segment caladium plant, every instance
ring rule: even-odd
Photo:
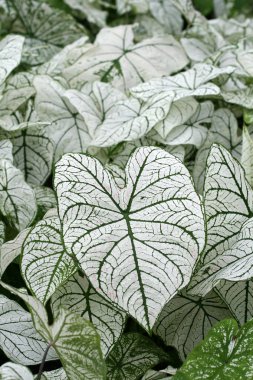
[[[109,0],[0,0],[0,351],[0,378],[4,380],[140,380],[253,379],[252,349],[253,285],[253,72],[253,9],[234,0],[201,2],[196,0]]]

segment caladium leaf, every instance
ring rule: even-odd
[[[155,129],[159,134],[164,141],[166,141],[167,137],[172,130],[176,127],[182,125],[193,116],[198,107],[198,103],[193,97],[189,97],[173,102],[167,115],[165,119],[157,124],[155,127]]]
[[[34,81],[34,85],[36,89],[35,108],[41,121],[42,120],[51,122],[52,124],[47,130],[48,135],[55,145],[55,157],[56,161],[62,154],[69,152],[82,152],[86,150],[91,140],[91,135],[92,131],[89,130],[83,118],[68,100],[68,99],[64,97],[65,89],[57,82],[46,76],[37,76]]]
[[[144,102],[138,99],[131,97],[126,100],[117,103],[114,112],[110,113],[109,117],[104,121],[96,131],[94,138],[91,143],[93,145],[99,147],[109,147],[117,144],[123,141],[130,141],[138,139],[146,135],[157,123],[165,118],[169,111],[173,99],[168,100],[162,96],[156,96],[148,102]]]
[[[21,231],[14,240],[9,241],[3,244],[0,250],[0,276],[1,278],[3,274],[12,261],[20,255],[22,250],[22,245],[28,234],[30,230],[30,228],[28,228]]]
[[[208,130],[205,125],[211,122],[214,110],[213,102],[207,101],[199,104],[194,114],[185,122],[181,125],[179,125],[171,130],[172,131],[168,133],[164,142],[169,145],[179,145],[181,144],[186,145],[195,145],[198,149],[202,145],[206,138]]]
[[[45,351],[47,347],[47,343],[40,336],[33,327],[32,317],[29,312],[25,311],[19,304],[11,300],[1,294],[0,299],[0,345],[7,357],[19,364],[29,365],[40,364],[42,360]],[[47,360],[55,360],[57,357],[53,350],[50,350],[47,357]]]
[[[54,146],[49,138],[45,127],[35,123],[35,125],[26,127],[11,134],[11,140],[13,147],[14,165],[23,172],[26,182],[34,186],[45,184],[44,183],[50,174],[54,151]]]
[[[118,14],[120,14],[120,15],[128,12],[132,10],[136,13],[143,13],[148,11],[148,7],[147,0],[116,0],[117,10]]]
[[[208,64],[196,64],[194,67],[176,75],[157,79],[152,79],[131,89],[131,93],[135,96],[144,100],[147,100],[155,95],[165,93],[170,98],[174,93],[174,101],[187,97],[194,96],[203,96],[218,95],[220,92],[220,87],[210,82],[220,76],[225,74],[228,75],[234,71],[234,68],[228,67],[220,69]]]
[[[134,37],[133,32],[133,26],[129,25],[121,25],[113,28],[103,28],[98,34],[93,48],[83,55],[75,64],[64,71],[63,74],[72,87],[77,87],[82,82],[98,80],[110,82],[118,88],[126,89],[146,80],[179,71],[189,62],[181,46],[173,36],[160,36],[151,38],[134,45],[133,41]],[[159,54],[159,61],[156,59]]]
[[[8,218],[10,223],[14,225],[18,229],[16,230],[21,230],[28,226],[33,220],[36,214],[37,209],[34,191],[32,189],[25,181],[22,172],[18,169],[14,167],[12,163],[8,160],[1,159],[0,162],[0,210],[2,214]]]
[[[32,380],[34,379],[32,374],[29,369],[19,364],[11,363],[12,362],[7,362],[0,367],[0,378],[3,380]]]
[[[65,3],[70,7],[77,13],[79,18],[87,18],[88,21],[100,27],[105,27],[106,23],[107,12],[100,9],[99,8],[96,3],[96,0],[89,1],[75,0],[64,0]]]
[[[52,297],[52,309],[55,314],[61,306],[67,309],[77,313],[94,324],[101,338],[101,348],[104,356],[107,356],[109,352],[123,332],[126,317],[124,313],[116,308],[112,303],[97,293],[85,276],[80,276],[79,274],[75,274],[67,283],[59,288]]]
[[[48,218],[37,223],[35,227],[29,232],[23,244],[21,268],[21,271],[28,287],[36,297],[40,301],[45,304],[58,287],[68,279],[76,270],[76,265],[71,256],[65,250],[62,239],[60,222],[58,218]]]
[[[215,290],[223,300],[227,304],[233,315],[241,325],[252,319],[253,315],[253,281],[251,280],[231,282],[233,281],[226,281],[222,280],[216,285]]]
[[[84,28],[79,24],[67,13],[58,9],[51,7],[47,3],[34,0],[10,0],[10,3],[18,14],[12,26],[13,31],[26,36],[25,49],[23,59],[28,63],[34,65],[43,63],[52,57],[55,53],[59,51],[59,47],[69,44],[82,36],[86,33]]]
[[[213,115],[211,127],[208,132],[207,137],[204,143],[200,148],[197,153],[194,166],[193,175],[194,181],[199,192],[201,193],[203,192],[206,164],[207,158],[211,147],[213,143],[220,144],[230,151],[234,158],[239,159],[241,154],[241,138],[238,131],[238,124],[234,114],[230,110],[225,108],[222,108],[215,111]]]
[[[67,251],[75,255],[94,287],[103,293],[131,315],[150,332],[163,306],[182,288],[188,283],[199,253],[203,250],[205,236],[203,216],[199,198],[195,192],[188,171],[178,159],[161,149],[144,147],[136,150],[128,162],[126,169],[126,186],[123,190],[119,188],[109,172],[96,160],[85,155],[66,155],[56,164],[55,186],[57,193],[59,208],[59,216],[62,221],[64,241]],[[176,246],[176,255],[173,253]]]
[[[95,131],[103,122],[105,120],[109,118],[111,114],[116,114],[118,107],[118,102],[122,100],[126,100],[126,95],[122,92],[114,88],[111,84],[96,81],[83,86],[82,91],[72,90],[67,90],[64,95],[80,114],[82,116],[90,131]],[[130,110],[129,111],[132,117]]]
[[[21,298],[27,305],[32,315],[35,328],[39,333],[48,343],[48,347],[53,347],[56,351],[69,378],[72,380],[79,380],[83,377],[92,380],[106,380],[106,369],[102,354],[100,347],[100,338],[92,324],[76,314],[62,309],[60,309],[57,317],[52,325],[48,325],[48,318],[46,310],[41,302],[32,296],[28,295],[26,291],[16,289],[0,281],[0,283],[3,287]]]
[[[252,216],[253,202],[253,192],[245,178],[245,175],[242,167],[231,155],[226,149],[218,145],[214,144],[210,152],[207,162],[207,168],[204,193],[204,203],[207,227],[207,241],[205,249],[202,256],[201,262],[207,264],[213,259],[220,255],[236,241],[241,228],[244,222]]]
[[[163,0],[159,1],[153,0],[148,0],[149,6],[150,11],[153,17],[164,27],[165,31],[169,34],[177,34],[181,32],[183,25],[183,20],[181,14],[175,6],[171,0]]]
[[[221,91],[221,95],[225,102],[233,104],[238,105],[245,108],[252,109],[253,107],[253,93],[251,87],[246,87],[248,88],[237,91],[236,92],[230,91],[224,91],[226,90]]]
[[[243,129],[242,140],[242,149],[241,164],[245,171],[245,174],[246,178],[251,186],[252,188],[253,184],[253,141],[246,126],[245,125]]]
[[[32,84],[33,78],[33,74],[26,72],[20,72],[14,75],[13,75],[7,79],[5,86],[1,94],[0,103],[0,116],[11,114],[17,110],[21,106],[31,97],[35,94],[35,90]]]
[[[252,236],[253,226],[253,218],[249,218],[243,225],[240,231],[237,235],[236,240],[228,249],[202,267],[194,279],[192,286],[194,286],[194,293],[203,295],[210,291],[213,288],[223,279],[233,281],[240,281],[249,280],[253,275],[252,264],[253,256],[252,258],[253,242]]]
[[[51,371],[47,371],[43,372],[42,376],[42,380],[68,380],[67,374],[66,373],[63,368],[62,368],[55,370]]]
[[[24,41],[24,37],[16,35],[9,35],[4,38],[4,39],[0,41],[0,86],[4,82],[13,69],[19,65],[21,58]]]
[[[1,220],[0,223],[0,261],[1,263],[1,248],[4,242],[5,236],[5,226],[3,222]],[[1,268],[1,264],[0,263],[0,268]]]
[[[248,322],[239,330],[235,320],[229,319],[217,324],[208,334],[204,341],[197,346],[188,357],[180,370],[179,369],[173,379],[178,380],[186,380],[220,379],[243,379],[251,380],[253,373],[252,358],[253,328],[253,321]]]
[[[4,139],[6,140],[0,140],[0,160],[5,159],[10,160],[8,161],[13,162],[13,156],[12,152],[13,148],[12,142],[8,139]]]
[[[205,337],[207,333],[214,324],[223,319],[231,316],[227,306],[222,301],[213,291],[204,298],[188,295],[185,290],[173,298],[165,307],[159,317],[154,329],[154,332],[160,336],[167,345],[175,346],[179,353],[183,361],[186,357],[199,342]]]
[[[38,213],[42,218],[49,210],[57,207],[57,202],[56,197],[54,192],[51,188],[43,186],[39,186],[34,188],[37,206],[38,210]]]
[[[161,349],[157,346],[148,338],[136,333],[129,333],[123,335],[116,345],[114,347],[106,361],[108,371],[107,376],[108,380],[137,380],[149,369],[161,362],[165,362],[169,360],[169,356]]]

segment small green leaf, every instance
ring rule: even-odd
[[[253,321],[247,322],[240,330],[235,320],[224,320],[216,325],[208,334],[204,341],[197,346],[188,357],[182,367],[173,378],[173,380],[205,380],[230,380],[234,379],[243,380],[252,380],[253,376]]]

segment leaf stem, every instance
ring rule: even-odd
[[[48,352],[52,345],[52,343],[49,343],[47,347],[43,356],[41,364],[39,370],[38,374],[36,378],[36,380],[41,380],[41,378],[43,371],[46,359]]]

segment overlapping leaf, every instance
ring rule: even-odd
[[[165,307],[160,316],[153,331],[160,336],[164,340],[167,345],[171,345],[176,347],[183,361],[186,357],[199,342],[204,339],[211,327],[216,323],[221,320],[231,316],[231,314],[226,306],[216,294],[213,291],[204,298],[188,295],[186,291],[183,291],[172,299]]]
[[[29,312],[25,311],[19,304],[11,300],[1,294],[0,301],[0,335],[1,337],[0,342],[1,348],[10,359],[17,363],[28,365],[40,364],[42,360],[45,351],[47,347],[47,343],[40,336],[36,331],[33,326],[32,318]],[[50,350],[47,357],[47,360],[55,360],[57,357],[53,350]]]
[[[64,71],[63,75],[68,81],[73,88],[87,81],[101,80],[102,81],[110,81],[118,88],[129,88],[139,83],[154,77],[159,77],[163,75],[168,75],[185,67],[188,62],[185,54],[181,46],[173,36],[160,36],[148,39],[134,45],[133,41],[134,37],[131,25],[122,25],[112,28],[103,28],[98,34],[93,48],[83,55],[75,64]],[[159,55],[159,61],[156,59]]]
[[[101,338],[101,346],[104,356],[107,356],[109,351],[110,351],[122,333],[125,325],[125,314],[119,310],[109,301],[97,293],[85,276],[80,276],[79,274],[75,274],[70,280],[56,291],[52,298],[52,309],[56,312],[61,306],[67,309],[77,313],[93,323],[97,330]]]
[[[14,68],[19,65],[21,58],[24,41],[24,37],[16,35],[9,35],[4,38],[4,39],[0,41],[0,85],[3,85],[2,84]]]
[[[166,362],[170,357],[158,347],[148,338],[139,334],[131,333],[122,336],[119,342],[115,346],[106,361],[108,371],[107,376],[108,380],[138,380],[148,369],[153,367],[160,362]]]
[[[252,188],[253,184],[253,141],[246,126],[245,125],[243,129],[242,144],[242,150],[241,163],[245,171],[245,174],[246,178],[251,186]]]
[[[36,225],[28,234],[23,245],[22,255],[21,270],[28,286],[33,293],[41,302],[45,304],[58,287],[63,283],[76,271],[76,267],[72,257],[65,250],[61,233],[61,228],[59,219],[57,218],[48,218],[37,223]]]
[[[163,306],[182,288],[188,283],[199,253],[202,251],[205,237],[203,217],[199,198],[195,192],[188,171],[179,160],[161,149],[144,147],[136,150],[129,160],[126,169],[126,187],[120,190],[109,172],[96,160],[84,155],[66,155],[56,165],[55,185],[59,204],[59,214],[63,227],[64,241],[67,251],[75,254],[86,274],[94,286],[134,317],[150,332]]]
[[[0,376],[2,380],[32,380],[34,379],[32,374],[29,369],[21,365],[12,363],[11,362],[7,362],[0,367]]]

